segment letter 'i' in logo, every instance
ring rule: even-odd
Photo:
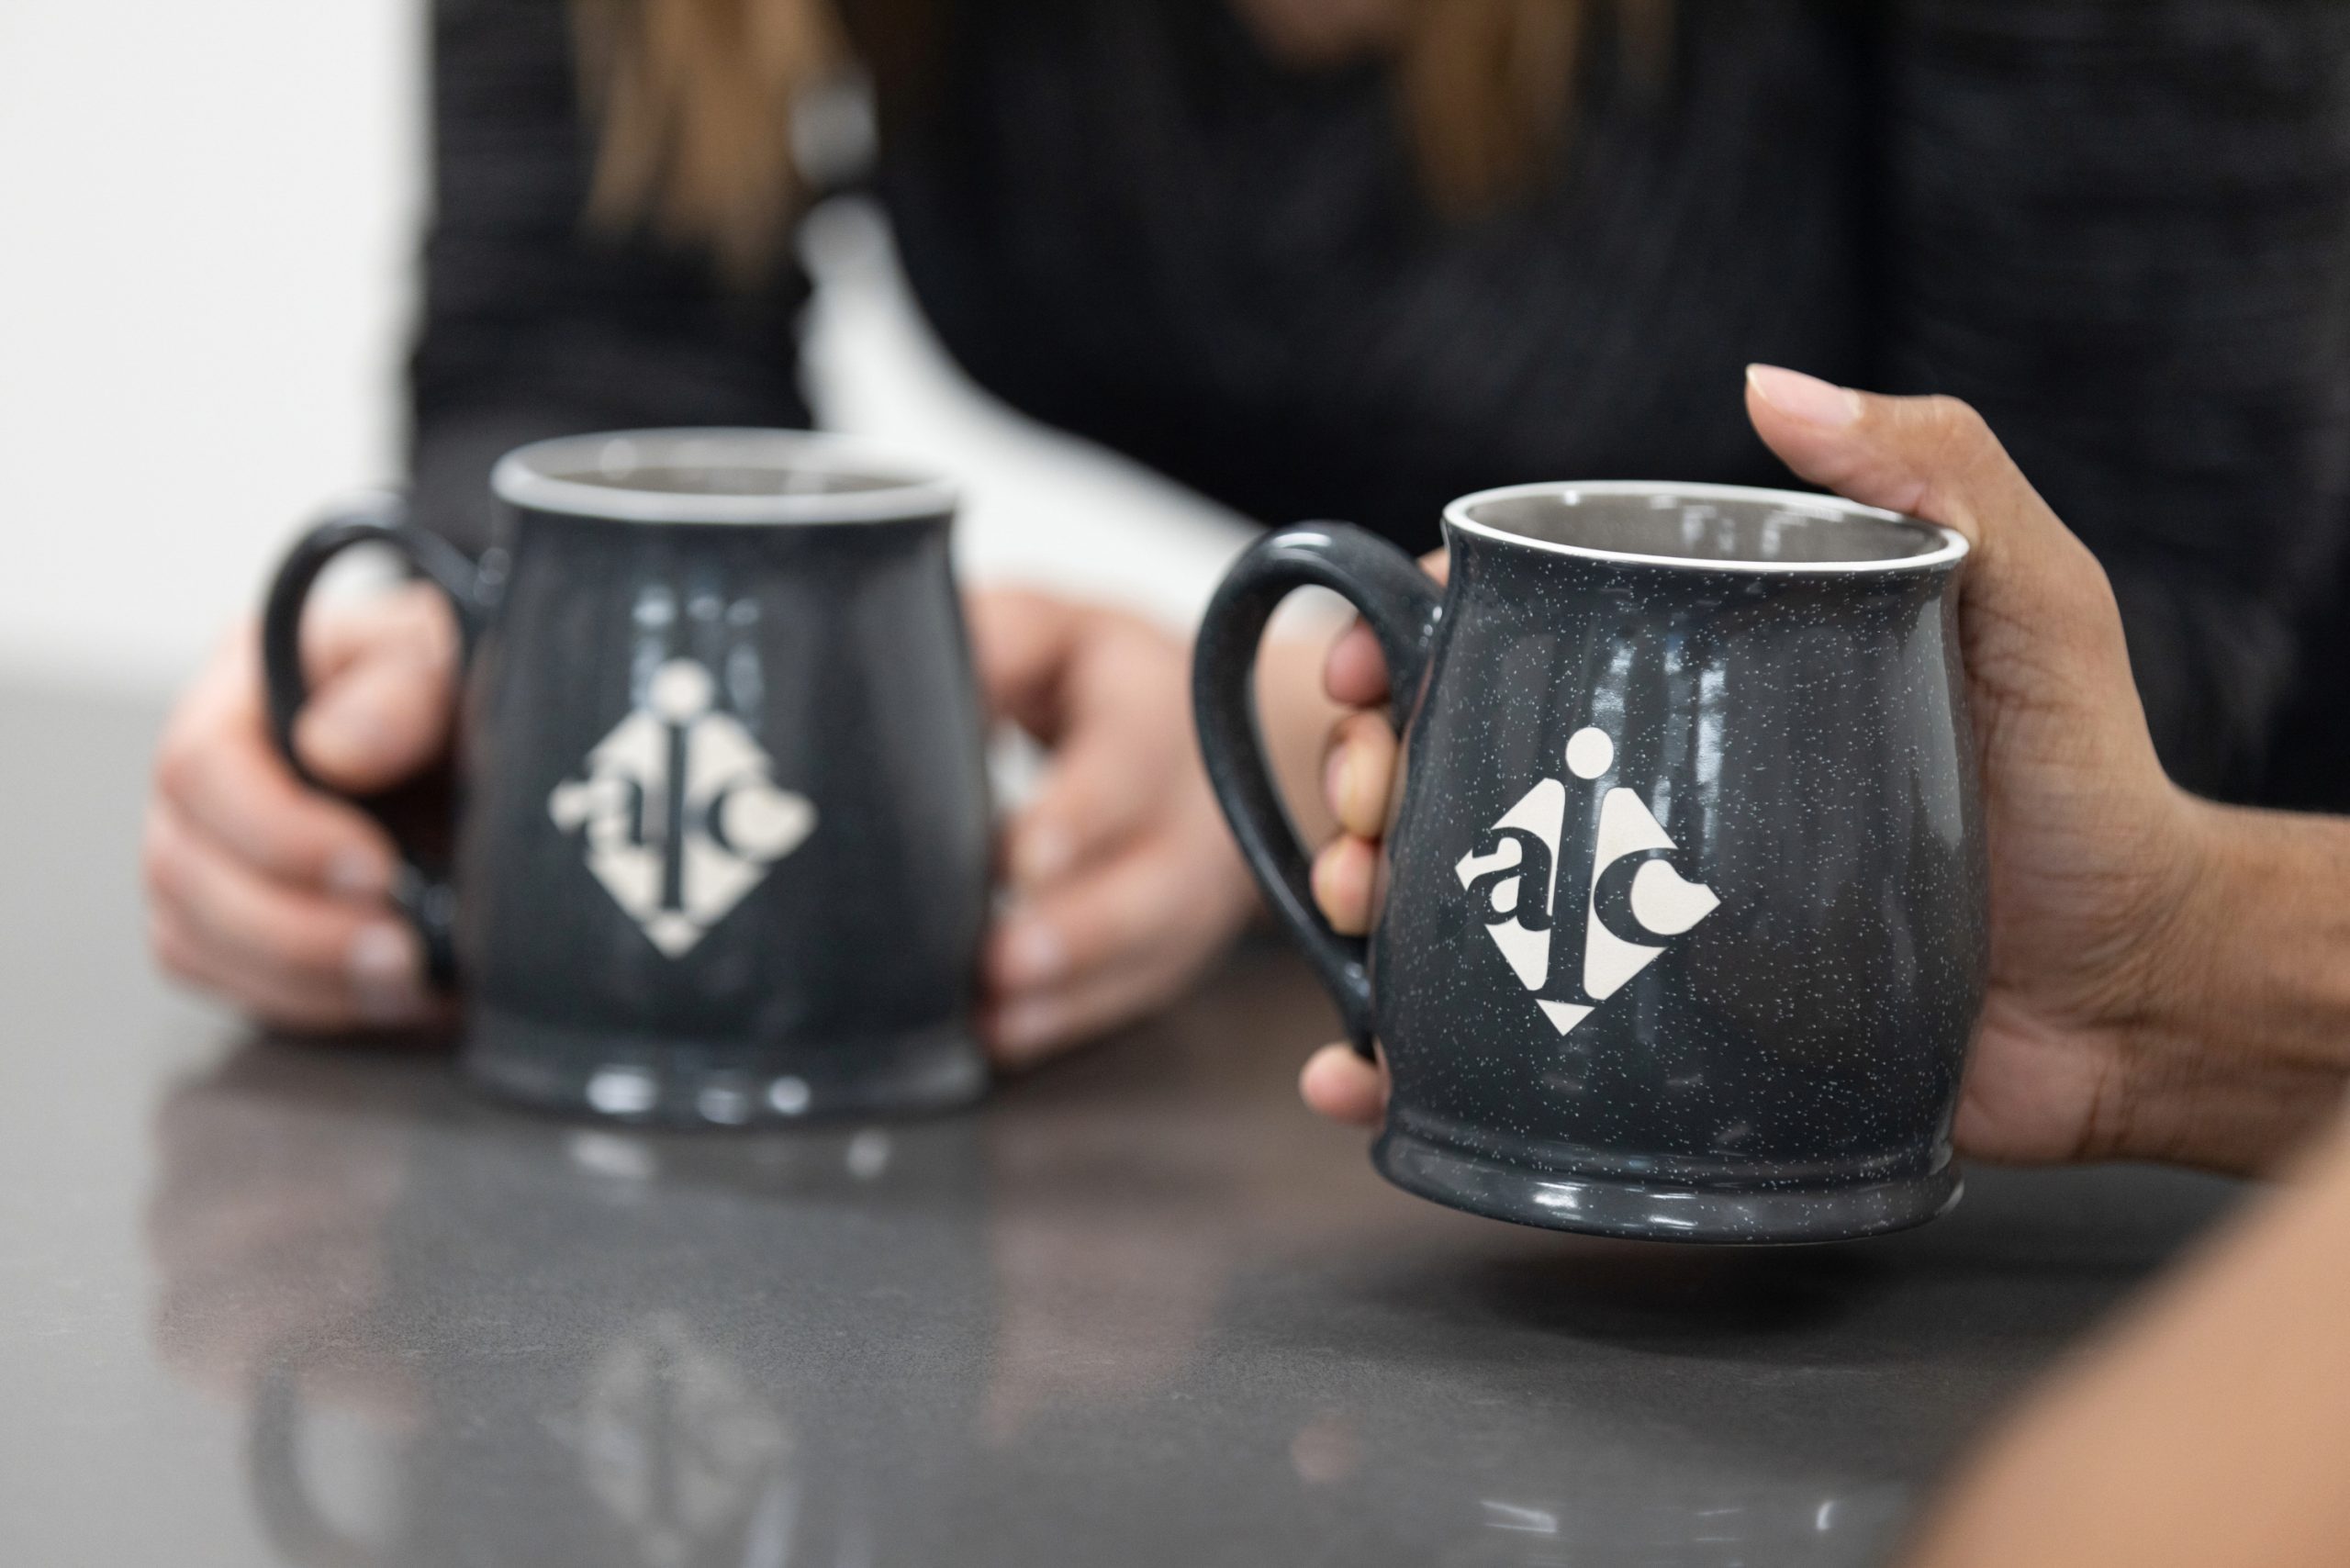
[[[1571,881],[1559,859],[1569,803],[1569,786],[1555,778],[1541,780],[1483,834],[1455,869],[1494,944],[1539,1009],[1562,1036],[1572,1031],[1664,951],[1663,944],[1627,939],[1601,920],[1601,901],[1627,894],[1631,915],[1642,935],[1669,938],[1686,933],[1718,907],[1719,900],[1710,889],[1684,879],[1662,857],[1678,848],[1637,794],[1623,787],[1608,789],[1601,801],[1589,871]],[[1578,779],[1593,783],[1606,775],[1615,762],[1614,742],[1598,728],[1583,728],[1571,738],[1564,752],[1568,768]],[[1580,898],[1583,936],[1580,986],[1559,981],[1552,940],[1569,898]],[[1628,872],[1628,889],[1611,871]]]
[[[681,657],[660,666],[648,686],[645,705],[632,711],[588,754],[587,778],[559,784],[548,800],[553,823],[566,833],[584,828],[588,868],[663,954],[675,959],[688,951],[814,830],[817,812],[810,801],[771,781],[771,760],[738,719],[714,709],[715,682],[705,666]]]

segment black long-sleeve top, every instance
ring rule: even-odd
[[[2300,799],[2350,801],[2311,737],[2350,762],[2350,649],[2340,639],[2350,464],[2350,5],[2313,0],[1687,0],[1661,91],[1589,51],[1571,147],[1535,185],[1489,213],[1447,219],[1426,197],[1384,67],[1280,64],[1221,0],[932,0],[926,70],[881,79],[883,144],[875,176],[918,298],[946,345],[979,381],[1029,414],[1113,445],[1260,520],[1351,517],[1416,548],[1433,545],[1441,502],[1473,488],[1534,478],[1631,476],[1785,483],[1742,419],[1740,368],[1762,359],[1889,391],[1945,391],[1974,401],[2114,577],[2156,743],[2176,777],[2213,793],[2278,789],[2276,736],[2292,726]],[[805,424],[795,330],[809,285],[788,263],[755,287],[730,286],[697,254],[597,232],[582,218],[594,134],[582,111],[563,0],[436,0],[436,210],[413,383],[416,480],[424,514],[463,539],[485,527],[484,474],[498,451],[541,435],[654,423]],[[880,7],[846,0],[851,29],[875,44]]]

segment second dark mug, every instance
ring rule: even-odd
[[[1964,540],[1947,530],[1820,496],[1691,484],[1543,484],[1471,495],[1446,510],[1450,580],[1441,590],[1393,546],[1344,525],[1303,525],[1267,536],[1242,556],[1211,603],[1195,652],[1196,714],[1211,778],[1261,885],[1315,961],[1359,1050],[1382,1050],[1393,1087],[1375,1163],[1404,1189],[1470,1211],[1539,1226],[1650,1238],[1709,1241],[1829,1240],[1897,1229],[1937,1215],[1959,1195],[1949,1135],[1984,984],[1987,913],[1978,790],[1953,608]],[[1337,936],[1314,909],[1306,861],[1268,778],[1250,707],[1250,671],[1266,619],[1289,590],[1310,583],[1337,590],[1360,609],[1386,654],[1403,748],[1368,943]]]
[[[980,706],[948,552],[952,487],[829,438],[777,431],[670,431],[568,438],[520,449],[495,470],[503,532],[479,565],[389,510],[330,520],[299,542],[279,572],[264,615],[263,647],[274,733],[298,774],[289,737],[308,694],[299,654],[302,606],[326,562],[352,544],[386,543],[406,554],[454,605],[467,655],[456,742],[456,846],[452,879],[412,865],[400,898],[423,935],[436,975],[465,996],[462,1069],[494,1092],[543,1106],[630,1119],[729,1125],[817,1114],[918,1110],[972,1099],[987,1081],[970,1019],[989,889],[990,820]]]

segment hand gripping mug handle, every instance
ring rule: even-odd
[[[1438,587],[1400,549],[1359,527],[1306,522],[1266,535],[1243,554],[1219,586],[1201,624],[1194,653],[1193,701],[1203,756],[1212,784],[1246,858],[1270,905],[1297,939],[1338,1006],[1348,1039],[1366,1059],[1371,1056],[1372,1006],[1365,941],[1337,934],[1315,907],[1308,858],[1271,778],[1257,722],[1253,674],[1263,633],[1280,601],[1299,586],[1321,586],[1341,594],[1361,612],[1382,650],[1391,678],[1390,713],[1400,734],[1417,700],[1442,603]]]
[[[344,550],[362,544],[388,545],[450,599],[460,632],[459,671],[469,662],[484,605],[482,576],[473,560],[442,538],[408,522],[404,502],[397,496],[383,495],[320,521],[297,543],[281,566],[268,595],[262,623],[262,651],[271,736],[293,774],[312,789],[349,800],[384,823],[399,847],[402,863],[391,898],[420,935],[430,981],[445,990],[454,985],[453,900],[449,885],[431,874],[387,818],[380,801],[351,797],[318,779],[298,756],[292,738],[297,720],[309,695],[301,658],[300,632],[307,598],[328,564]]]

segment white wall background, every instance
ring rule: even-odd
[[[157,689],[178,682],[235,616],[254,603],[272,558],[308,515],[338,493],[397,476],[399,378],[413,297],[412,263],[422,216],[424,0],[0,0],[0,676]],[[1238,521],[1117,459],[1029,425],[973,391],[948,364],[912,312],[870,214],[823,213],[809,238],[824,285],[811,331],[811,386],[826,423],[916,450],[968,481],[963,547],[971,572],[1081,588],[1182,620],[1194,611],[1245,532]]]

